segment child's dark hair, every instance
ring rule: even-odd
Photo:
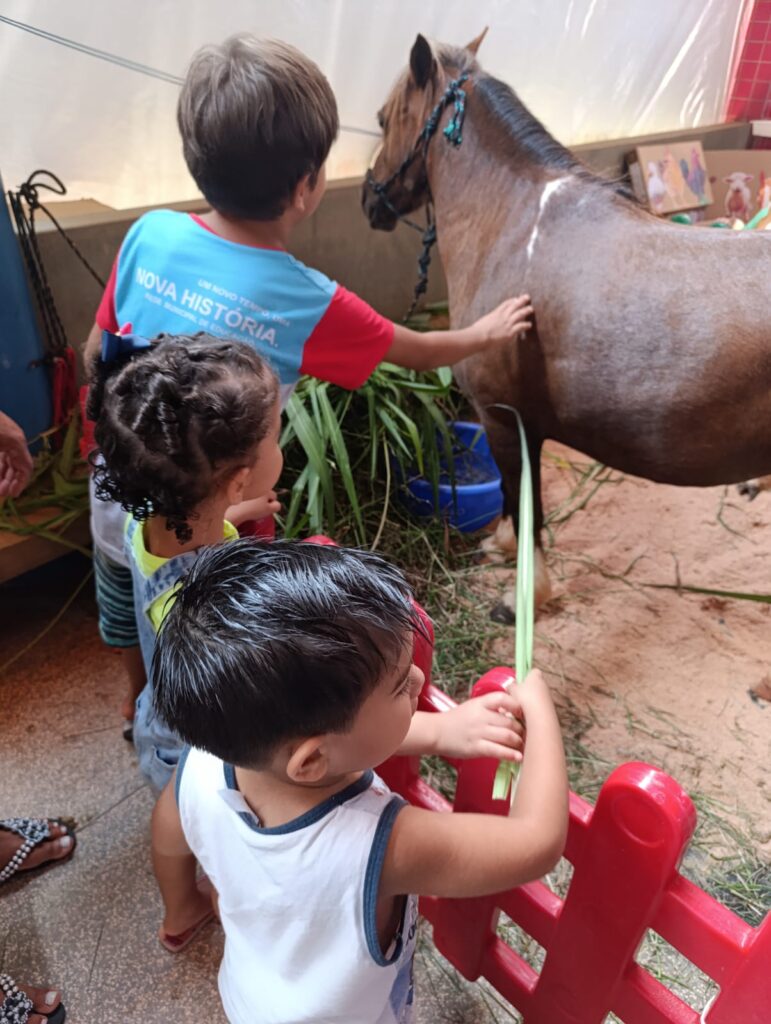
[[[201,192],[216,210],[236,218],[263,221],[279,218],[299,181],[310,173],[312,183],[326,159],[339,128],[335,98],[327,79],[313,62],[294,47],[276,40],[262,40],[247,34],[232,36],[219,46],[205,46],[193,57],[179,99],[177,115],[186,163]]]
[[[278,380],[263,358],[249,345],[200,334],[193,336],[161,336],[147,349],[106,363],[98,359],[94,364],[87,413],[96,422],[95,439],[99,450],[91,455],[97,496],[114,501],[140,521],[156,515],[164,516],[180,542],[187,542],[193,534],[188,521],[197,505],[209,496],[221,471],[252,463],[257,445],[265,438],[271,426],[271,414],[278,397]]]
[[[395,667],[414,630],[425,632],[402,573],[380,557],[365,551],[291,541],[262,542],[246,539],[205,549],[192,567],[158,635],[152,664],[155,710],[190,744],[208,751],[224,761],[245,767],[259,768],[278,745],[289,739],[345,730],[350,727],[361,705],[389,669]]]

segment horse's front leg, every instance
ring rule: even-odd
[[[485,426],[493,455],[501,472],[504,496],[503,514],[494,533],[482,541],[481,548],[487,559],[493,562],[510,561],[516,559],[521,472],[521,452],[516,424],[511,428],[485,417]],[[543,511],[541,489],[540,456],[542,440],[525,424],[533,487],[535,559],[535,603],[537,607],[545,603],[551,595],[551,585],[542,546]],[[501,605],[495,609],[496,617],[510,620],[516,606],[515,592],[513,588],[504,593]]]

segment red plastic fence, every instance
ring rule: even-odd
[[[421,898],[421,912],[432,923],[435,946],[469,981],[484,976],[524,1017],[526,1024],[600,1024],[611,1011],[627,1024],[767,1024],[771,1021],[771,914],[754,929],[678,873],[677,868],[695,827],[696,817],[692,801],[673,779],[649,765],[631,762],[616,769],[602,787],[595,808],[571,793],[569,834],[565,856],[575,869],[564,901],[540,881],[481,899]],[[509,804],[491,798],[496,763],[488,760],[452,762],[459,772],[453,806],[420,778],[418,759],[394,758],[379,769],[390,786],[414,804],[441,812],[470,811],[505,814]],[[708,1010],[700,1015],[635,962],[635,953],[650,928],[721,986],[718,995]],[[501,910],[544,948],[547,956],[540,975],[495,933]],[[500,688],[514,677],[510,669],[493,668],[472,689],[475,696]],[[455,705],[446,695],[427,683],[421,698],[421,709],[440,712]],[[415,659],[426,671],[431,664],[428,644]]]

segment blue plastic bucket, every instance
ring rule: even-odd
[[[448,424],[450,431],[458,439],[454,459],[455,481],[455,494],[446,467],[440,479],[438,505],[435,505],[433,487],[429,481],[418,475],[409,478],[399,492],[400,499],[411,513],[419,517],[440,516],[447,519],[452,526],[463,532],[471,532],[480,529],[503,513],[503,498],[500,473],[491,453],[485,432],[478,423],[458,421]]]

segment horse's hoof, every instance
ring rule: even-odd
[[[487,550],[479,549],[475,555],[475,560],[476,564],[500,565],[511,565],[514,560],[511,556],[506,553],[492,549]]]
[[[541,575],[537,574],[535,583],[534,602],[535,607],[537,610],[551,600],[553,593],[549,576],[545,572]]]
[[[737,490],[739,494],[746,497],[750,501],[754,500],[761,491],[756,480],[750,480],[737,484]]]
[[[478,563],[495,564],[504,564],[514,560],[516,556],[516,547],[513,551],[502,548],[497,542],[497,534],[492,534],[481,541],[476,553],[476,559]]]
[[[513,528],[512,518],[510,516],[499,519],[494,531],[481,540],[478,551],[478,561],[490,564],[504,564],[515,560],[517,553],[517,540]]]
[[[516,613],[507,604],[502,601],[497,604],[491,609],[490,616],[490,620],[496,623],[504,625],[514,625],[516,622]]]

